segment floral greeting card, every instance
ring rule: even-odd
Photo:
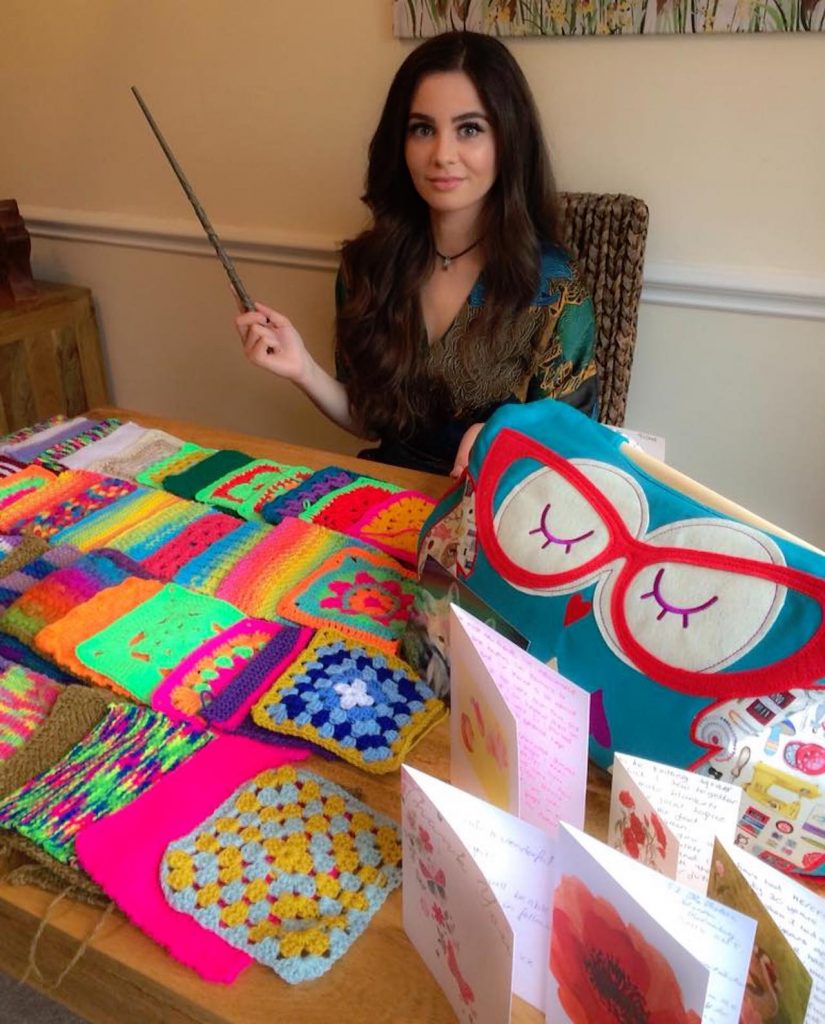
[[[450,627],[452,713],[450,778],[453,784],[552,834],[561,820],[583,826],[587,771],[590,695],[462,609],[452,605]]]
[[[702,893],[706,891],[714,840],[717,835],[732,840],[736,832],[741,796],[740,788],[707,777],[629,755],[617,754],[614,759],[608,839],[611,846],[660,873]]]
[[[563,825],[559,831],[554,862],[554,890],[547,989],[546,1020],[551,1024],[586,1024],[660,1020],[673,1024],[738,1024],[756,925],[751,919],[649,869],[573,828]]]
[[[552,884],[553,841],[546,833],[448,784],[405,766],[402,770],[403,918],[406,932],[449,999],[460,1021],[470,1024],[506,1024],[510,1019],[511,991],[543,1010],[549,930],[549,907]]]

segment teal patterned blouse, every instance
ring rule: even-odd
[[[525,372],[523,358],[506,361],[496,366],[496,373],[469,378],[459,356],[460,342],[472,321],[484,309],[485,297],[483,275],[478,279],[461,310],[443,337],[429,345],[426,357],[432,374],[445,380],[452,403],[440,423],[423,425],[408,440],[383,439],[378,447],[361,453],[362,457],[431,472],[450,472],[462,435],[471,424],[485,421],[503,404],[552,398],[570,404],[594,418],[598,411],[598,382],[594,354],[596,331],[593,303],[572,263],[560,247],[548,244],[542,246],[540,284],[533,301],[508,329],[520,343],[514,349],[532,352],[532,363]],[[345,296],[340,275],[335,289],[339,308]],[[346,381],[336,356],[339,379]],[[529,346],[520,344],[528,334]]]

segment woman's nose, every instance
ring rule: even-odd
[[[434,159],[436,163],[441,166],[445,166],[453,163],[457,160],[456,143],[452,133],[448,132],[437,133],[435,137]]]

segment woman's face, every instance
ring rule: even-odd
[[[406,161],[415,189],[434,212],[447,213],[462,211],[479,214],[486,196],[496,179],[496,154],[494,134],[475,86],[466,74],[456,71],[428,75],[420,81],[412,99],[408,122],[405,149]]]

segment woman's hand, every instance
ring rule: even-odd
[[[471,450],[476,439],[484,424],[481,423],[471,425],[464,434],[459,445],[454,465],[449,476],[458,479],[467,467]]]
[[[311,372],[313,361],[306,348],[303,339],[287,317],[260,303],[256,303],[255,311],[245,312],[236,317],[235,324],[242,341],[246,358],[253,364],[304,387]]]

